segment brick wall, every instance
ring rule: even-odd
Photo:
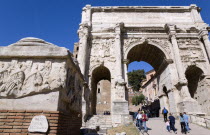
[[[13,111],[9,110],[0,110],[0,135],[79,135],[80,133],[80,128],[82,124],[82,118],[78,117],[78,113],[74,113],[68,114],[68,115],[58,111],[42,111],[14,110]],[[28,128],[32,119],[32,118],[37,115],[45,115],[47,118],[49,126],[48,131],[47,133],[30,133],[28,132]]]

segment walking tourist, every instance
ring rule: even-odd
[[[185,111],[183,115],[186,127],[185,127],[188,133],[189,133],[190,128],[189,127],[189,117],[186,113]]]
[[[148,132],[147,131],[146,121],[148,121],[148,117],[143,111],[142,116],[142,123],[144,128],[144,132]]]
[[[168,119],[166,122],[166,128],[169,133],[170,131],[170,124]]]
[[[168,118],[170,122],[169,121],[170,125],[170,130],[171,128],[176,135],[178,133],[175,131],[177,131],[175,127],[175,117],[171,114],[173,113],[169,113],[169,117]]]
[[[136,117],[136,126],[140,128],[142,127],[142,115],[141,111],[139,111]]]
[[[184,118],[182,113],[180,113],[180,120],[181,128],[181,132],[186,134],[186,128],[184,127],[186,127]]]
[[[168,110],[164,107],[162,111],[162,113],[164,117],[164,120],[166,123],[167,119]]]

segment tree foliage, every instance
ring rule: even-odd
[[[130,86],[131,86],[134,91],[138,91],[140,89],[142,80],[146,78],[145,75],[145,71],[143,70],[134,70],[130,72],[128,72],[127,76],[128,74],[128,82]]]
[[[132,99],[132,104],[135,105],[139,105],[139,104],[144,102],[145,98],[146,97],[142,94],[141,94],[137,96],[134,96]]]

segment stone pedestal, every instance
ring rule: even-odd
[[[128,107],[128,101],[113,101],[112,112],[112,114],[129,114]]]
[[[196,101],[192,99],[187,99],[189,100],[184,100],[180,102],[176,105],[178,105],[179,112],[196,113],[202,112],[201,111],[201,110],[200,106],[197,101]]]
[[[201,108],[197,101],[195,99],[191,98],[187,85],[183,85],[185,86],[182,86],[181,92],[181,96],[182,98],[180,102],[179,101],[178,106],[179,112],[201,112]]]
[[[123,124],[127,124],[131,122],[132,122],[132,118],[130,114],[129,116],[128,105],[128,101],[114,101],[113,103],[112,118],[112,122],[113,126],[121,125]]]

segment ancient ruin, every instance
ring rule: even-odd
[[[127,93],[127,68],[128,64],[134,61],[144,61],[153,66],[156,73],[154,76],[157,80],[158,96],[162,108],[167,107],[170,112],[177,114],[184,111],[195,114],[203,113],[210,114],[210,100],[207,98],[210,92],[209,79],[209,64],[210,50],[208,34],[209,26],[202,19],[200,15],[200,8],[193,4],[189,6],[161,6],[157,7],[147,6],[103,7],[92,7],[88,5],[82,9],[82,20],[78,31],[79,37],[79,42],[75,44],[75,49],[74,53],[78,60],[80,69],[86,80],[90,88],[91,94],[90,114],[95,116],[91,118],[97,117],[96,113],[97,95],[97,83],[101,80],[107,80],[111,82],[111,116],[113,125],[122,123],[129,120],[128,102]]]
[[[1,132],[6,133],[14,133],[45,132],[52,134],[63,134],[74,135],[79,134],[80,128],[97,129],[98,127],[106,129],[111,127],[129,123],[132,119],[129,114],[128,103],[128,85],[127,70],[128,64],[134,61],[144,61],[153,66],[156,73],[153,78],[157,80],[157,96],[160,101],[161,108],[166,107],[172,113],[177,114],[184,111],[194,114],[210,115],[210,100],[208,96],[210,95],[210,44],[208,36],[209,25],[204,22],[200,15],[200,8],[195,5],[185,6],[135,6],[93,7],[87,4],[82,11],[82,20],[78,30],[79,40],[75,45],[74,54],[71,54],[67,48],[60,47],[37,38],[24,38],[14,44],[4,47],[0,47],[0,115],[1,119],[0,123],[4,126],[10,126],[15,124],[25,125],[20,129],[18,126],[11,129],[2,129]],[[47,119],[49,126],[45,124],[45,130],[41,131],[35,124],[29,125],[33,118],[41,119],[45,123]],[[102,89],[103,84],[107,86],[109,91]],[[104,116],[103,111],[108,111],[110,114]],[[108,95],[109,98],[103,98]]]
[[[27,130],[33,117],[39,115],[46,115],[50,126],[46,133],[67,134],[79,134],[82,123],[82,101],[87,100],[82,98],[89,94],[82,74],[81,73],[76,61],[72,58],[72,54],[65,48],[57,46],[37,38],[24,38],[19,41],[6,47],[0,47],[0,115],[2,119],[0,122],[4,127],[14,125],[26,125],[20,129],[18,127],[10,129],[5,129],[2,133],[19,133],[24,134],[34,130],[31,128]],[[68,123],[62,122],[64,121],[68,121]]]

